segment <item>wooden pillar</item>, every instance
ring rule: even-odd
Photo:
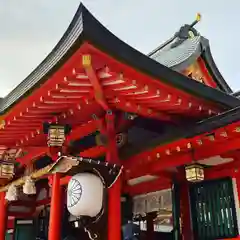
[[[122,180],[118,179],[113,186],[109,189],[108,196],[108,240],[121,240],[121,200],[120,202],[121,196],[121,181]]]
[[[119,178],[109,190],[108,195],[108,240],[121,240],[121,179]],[[110,112],[109,111],[106,115],[106,133],[108,137],[108,146],[107,150],[106,159],[109,162],[118,164],[119,162],[117,145],[116,144],[114,119],[114,115]]]
[[[59,173],[55,173],[53,176],[52,183],[52,193],[51,198],[50,215],[49,226],[48,235],[48,239],[51,240],[60,240],[61,238],[61,210],[62,212],[61,201],[62,197],[61,194],[60,175]]]
[[[0,195],[0,240],[5,240],[6,229],[7,225],[7,203],[5,199],[5,192],[1,192]]]
[[[191,218],[190,203],[189,188],[189,184],[185,178],[185,174],[184,177],[181,182],[180,187],[180,197],[181,205],[180,203],[181,219],[182,240],[191,240],[193,239],[192,224]]]
[[[183,181],[181,184],[180,196],[181,198],[181,216],[182,232],[183,240],[191,240],[192,238],[192,233],[191,216],[190,207],[189,190],[189,186],[187,181]]]
[[[236,213],[237,219],[238,230],[239,238],[240,236],[240,176],[238,172],[237,172],[232,180],[233,182],[233,189],[235,204]]]
[[[180,223],[180,215],[181,217],[180,210],[180,198],[179,185],[178,181],[177,181],[174,176],[172,187],[172,201],[173,225],[173,239],[175,240],[179,240],[181,239],[180,232],[181,234]]]
[[[146,217],[147,227],[147,239],[149,240],[153,240],[154,238],[154,221],[153,221],[156,216],[155,212],[154,214],[148,213]]]

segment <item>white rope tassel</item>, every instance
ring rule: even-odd
[[[16,201],[18,198],[17,187],[15,185],[11,185],[8,189],[7,193],[6,194],[5,199],[9,201]]]
[[[23,187],[23,193],[29,195],[35,195],[36,193],[36,187],[34,181],[30,178],[32,177],[27,177],[27,178]]]

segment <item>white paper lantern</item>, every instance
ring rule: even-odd
[[[103,194],[104,186],[101,178],[93,174],[89,173],[80,173],[72,177],[68,185],[67,196],[67,204],[68,210],[72,215],[77,217],[82,216],[86,216],[93,217],[97,216],[100,212],[102,208],[103,204]]]
[[[10,185],[7,192],[6,191],[5,199],[9,201],[17,201],[18,199],[18,190],[16,186],[14,185]]]
[[[24,185],[23,186],[23,193],[29,195],[35,195],[36,193],[36,187],[34,181],[30,178],[32,177],[27,177]]]

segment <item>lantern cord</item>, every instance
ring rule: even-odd
[[[93,234],[90,232],[91,231],[86,228],[84,228],[85,232],[87,232],[87,233],[89,237],[89,239],[93,240],[97,239],[98,235],[95,233]]]
[[[118,174],[112,184],[108,186],[110,187],[107,188],[111,188],[113,186],[120,176],[122,172],[123,167],[120,168],[122,169],[120,169]]]

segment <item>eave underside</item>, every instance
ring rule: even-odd
[[[104,97],[110,109],[134,113],[143,116],[171,122],[179,125],[184,118],[194,121],[198,119],[215,115],[222,111],[221,106],[195,97],[192,95],[172,87],[134,70],[133,68],[121,63],[97,49],[88,43],[84,43],[76,53],[47,81],[31,95],[14,106],[8,114],[4,117],[5,123],[4,128],[0,132],[0,144],[8,146],[16,146],[28,145],[28,140],[33,143],[31,139],[36,137],[35,145],[42,145],[44,137],[40,134],[43,121],[50,121],[57,117],[59,122],[65,123],[67,122],[73,125],[82,124],[92,119],[92,115],[101,115],[104,111],[97,103],[95,99],[96,95],[94,85],[85,70],[82,64],[82,59],[83,55],[91,56],[92,66],[97,79],[101,85]]]
[[[30,157],[35,158],[47,151],[46,144],[46,137],[42,132],[42,123],[46,121],[52,121],[57,117],[59,123],[67,123],[72,125],[73,131],[68,140],[76,140],[98,130],[98,122],[95,118],[101,119],[105,112],[95,99],[96,93],[91,80],[82,64],[82,57],[86,55],[91,56],[93,70],[102,88],[105,99],[110,109],[125,112],[130,112],[145,117],[173,123],[181,128],[182,124],[181,119],[188,119],[192,124],[197,120],[218,114],[224,110],[238,106],[240,102],[238,99],[194,81],[159,64],[153,60],[133,49],[118,39],[93,18],[91,14],[81,5],[67,33],[49,56],[30,76],[2,101],[2,111],[8,110],[4,117],[5,123],[0,131],[0,144],[3,149],[14,148],[27,150],[30,154],[18,160],[23,163]],[[98,156],[104,153],[105,147],[98,146],[81,153],[90,156]],[[178,136],[185,144],[186,136]],[[72,36],[71,41],[66,36]],[[54,56],[61,57],[54,60]],[[167,145],[162,148],[166,151]]]
[[[79,49],[84,41],[89,43],[115,59],[137,70],[150,76],[157,81],[160,81],[180,90],[187,92],[199,97],[222,105],[228,107],[235,107],[239,104],[239,100],[236,99],[218,91],[215,91],[199,84],[176,72],[160,64],[134,49],[116,37],[98,22],[88,11],[82,4],[80,6],[71,24],[62,38],[53,50],[47,57],[26,79],[1,101],[0,108],[0,112],[4,112],[24,97],[28,95],[41,84],[48,80],[59,68],[63,66],[68,59]]]

